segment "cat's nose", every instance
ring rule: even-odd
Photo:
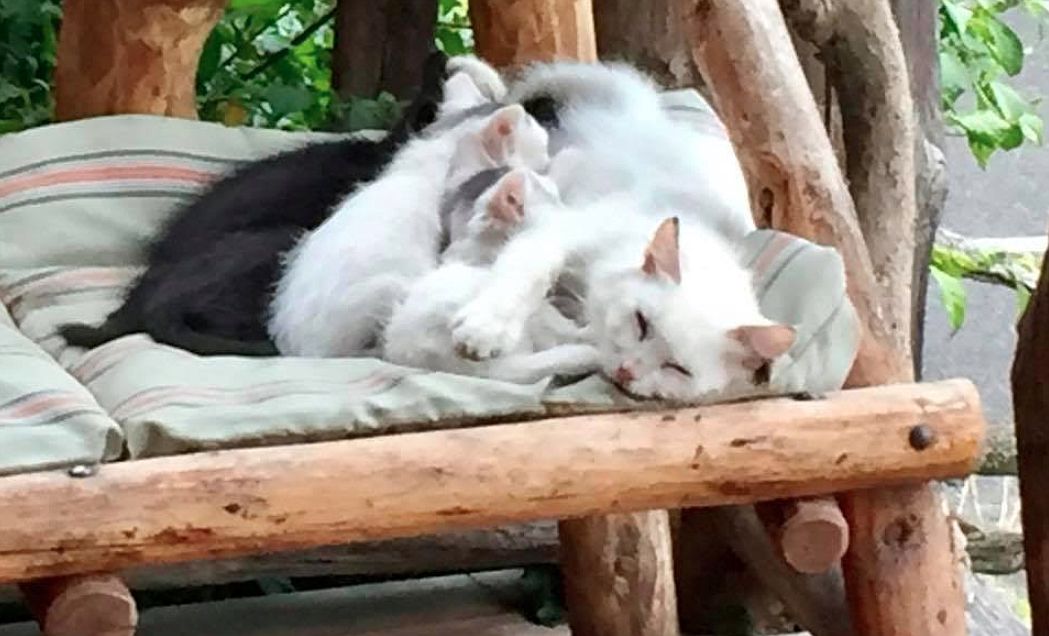
[[[633,371],[625,365],[620,365],[615,371],[613,375],[613,379],[617,384],[626,385],[633,381],[635,378]]]

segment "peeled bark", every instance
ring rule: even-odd
[[[196,119],[195,79],[200,52],[211,30],[223,13],[226,0],[65,0],[56,58],[55,79],[55,118],[61,121],[111,114],[141,113]]]
[[[512,66],[528,62],[561,59],[593,60],[597,57],[591,0],[472,0],[469,4],[469,12],[474,31],[477,53],[496,67]]]

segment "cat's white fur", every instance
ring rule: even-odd
[[[395,308],[383,337],[383,358],[390,362],[407,366],[514,382],[533,383],[557,374],[583,374],[598,370],[598,350],[583,342],[585,332],[558,312],[549,302],[540,302],[525,320],[522,339],[498,358],[478,361],[464,359],[457,352],[452,337],[452,322],[457,313],[484,287],[490,274],[489,266],[504,242],[522,227],[537,222],[532,217],[538,209],[556,210],[557,190],[552,182],[529,170],[514,170],[504,175],[477,199],[463,236],[452,243],[442,256],[442,266],[411,285],[403,302]]]
[[[436,268],[441,234],[439,204],[442,194],[478,170],[503,165],[543,169],[549,161],[546,132],[518,105],[509,105],[484,118],[467,118],[450,128],[411,140],[396,156],[379,178],[348,196],[319,228],[308,234],[288,253],[271,307],[268,329],[281,354],[322,357],[364,355],[373,354],[382,325],[410,282]],[[468,72],[457,72],[446,82],[444,99],[438,111],[438,122],[489,100]]]
[[[566,147],[580,151],[582,156],[571,179],[562,186],[562,198],[568,204],[585,203],[611,192],[632,191],[634,197],[643,197],[643,204],[707,225],[734,241],[755,229],[745,180],[739,161],[726,134],[707,132],[671,117],[661,99],[658,85],[636,69],[623,63],[589,63],[569,61],[538,63],[524,68],[515,81],[504,87],[498,85],[501,76],[475,58],[459,62],[472,77],[486,85],[485,96],[505,94],[505,103],[522,103],[539,96],[551,96],[559,105],[559,125],[549,133],[552,154]]]
[[[693,220],[659,219],[659,214],[640,214],[642,199],[618,193],[584,205],[572,206],[540,215],[541,222],[518,233],[506,244],[479,294],[458,313],[453,324],[453,337],[458,347],[474,359],[492,359],[520,345],[528,317],[542,304],[555,281],[569,271],[585,283],[584,307],[589,341],[599,348],[602,373],[633,395],[691,401],[734,388],[752,386],[755,371],[785,351],[793,341],[793,328],[772,323],[760,313],[748,270],[741,263],[737,253],[722,235]]]

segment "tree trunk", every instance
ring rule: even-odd
[[[339,0],[337,4],[334,49],[332,55],[332,82],[341,97],[359,96],[371,98],[385,90],[402,100],[410,98],[422,80],[421,74],[426,56],[433,48],[437,15],[437,1],[412,0],[407,2],[396,0]]]
[[[1043,260],[1039,284],[1019,323],[1017,348],[1011,375],[1011,379],[1016,431],[1028,590],[1032,614],[1033,636],[1049,636],[1049,496],[1049,464],[1046,460],[1049,455],[1049,273],[1049,258]]]
[[[211,30],[222,15],[226,0],[65,0],[62,5],[63,14],[56,57],[55,80],[55,119],[68,120],[112,114],[135,113],[162,115],[196,119],[195,79],[200,52]]]
[[[532,61],[562,59],[595,60],[597,56],[591,0],[472,0],[469,4],[469,11],[474,33],[477,53],[496,67],[508,67]]]
[[[912,112],[905,71],[888,8],[877,3],[852,3],[839,9],[840,22],[826,20],[822,12],[835,8],[827,3],[816,5],[811,40],[828,43],[830,29],[839,29],[858,50],[850,53],[843,42],[834,42],[838,55],[855,69],[858,60],[873,76],[848,79],[857,92],[880,86],[888,90],[877,95],[849,95],[845,131],[858,127],[848,162],[855,173],[867,162],[860,149],[882,159],[869,175],[858,174],[852,189],[858,200],[854,208],[777,5],[770,0],[682,0],[691,29],[690,44],[725,119],[747,171],[759,213],[770,219],[771,225],[840,249],[849,275],[849,294],[866,328],[861,349],[848,381],[850,386],[900,382],[911,378],[909,292],[901,294],[911,282],[914,200],[913,155],[896,156],[891,147],[913,148]],[[853,535],[845,571],[856,628],[860,634],[897,635],[961,634],[965,628],[960,573],[951,551],[950,532],[939,495],[926,486],[845,494],[841,498]],[[860,122],[862,102],[875,108],[873,122]],[[872,250],[867,250],[855,209],[860,208]],[[893,138],[878,138],[871,125],[878,121]],[[878,60],[859,53],[880,50]],[[878,183],[889,189],[879,193]]]
[[[935,0],[890,0],[907,62],[916,120],[915,155],[917,216],[915,230],[914,272],[911,291],[912,307],[912,353],[916,377],[921,378],[923,356],[925,309],[928,284],[928,268],[932,246],[942,217],[948,188],[945,154],[944,128],[940,108],[940,89],[938,43],[938,18],[939,2]]]
[[[673,0],[651,0],[641,3],[630,0],[601,0],[594,5],[594,22],[597,40],[597,50],[603,60],[623,59],[648,72],[662,84],[669,87],[695,87],[702,79],[684,43],[684,35],[680,22],[674,19],[672,8]]]

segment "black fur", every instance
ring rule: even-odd
[[[433,123],[442,95],[447,57],[436,51],[427,59],[421,90],[395,127],[380,142],[352,139],[315,143],[247,164],[218,182],[176,214],[148,251],[147,269],[128,292],[123,304],[97,328],[75,323],[63,326],[59,331],[69,344],[90,348],[126,334],[145,331],[157,341],[204,355],[275,355],[277,350],[269,339],[265,323],[272,292],[280,270],[280,259],[303,232],[316,228],[328,217],[333,207],[354,188],[376,177],[410,136]]]

